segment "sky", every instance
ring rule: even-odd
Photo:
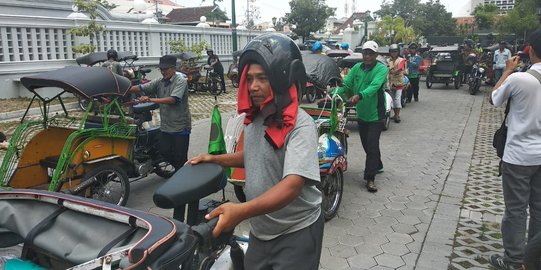
[[[289,4],[290,0],[256,0],[255,3],[259,8],[261,17],[259,22],[270,21],[272,17],[279,17],[284,16],[286,12],[289,12]],[[440,0],[447,10],[453,13],[453,16],[466,16],[467,10],[469,10],[469,4],[470,0]],[[383,0],[356,0],[356,12],[363,12],[367,10],[374,11],[379,10]],[[336,17],[340,18],[344,16],[344,4],[346,0],[325,0],[328,6],[337,8],[336,11]],[[203,2],[200,0],[173,0],[181,5],[190,7],[197,6],[203,6],[212,5],[212,0],[206,0]],[[247,4],[247,0],[235,0],[237,17],[237,22],[241,23],[244,17]],[[229,17],[231,17],[231,0],[224,0],[218,3],[222,10],[225,10]],[[426,0],[421,0],[421,2],[426,2]],[[354,0],[348,0],[350,3]]]

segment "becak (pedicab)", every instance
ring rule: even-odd
[[[131,83],[128,78],[118,75],[103,67],[67,67],[62,69],[21,78],[21,83],[35,95],[30,103],[37,99],[42,102],[42,115],[39,120],[24,122],[24,117],[12,136],[0,169],[0,189],[19,188],[31,188],[57,192],[61,191],[84,196],[120,205],[126,204],[129,194],[129,177],[143,177],[153,172],[163,177],[168,177],[174,173],[174,168],[161,158],[157,149],[159,127],[144,129],[141,124],[148,119],[149,110],[157,108],[156,104],[148,103],[133,107],[134,119],[124,116],[120,101],[128,93]],[[49,104],[54,100],[59,100],[63,106],[62,97],[66,92],[88,99],[96,99],[105,104],[99,115],[92,115],[92,102],[80,120],[67,117],[57,116],[49,117]],[[46,98],[43,93],[43,88],[54,88],[58,93],[52,98]],[[118,115],[111,115],[112,111],[118,112]],[[69,124],[61,122],[68,118]]]
[[[344,102],[336,95],[328,99],[326,98],[318,103],[318,108],[302,107],[316,122],[319,136],[318,143],[318,156],[319,160],[321,181],[318,187],[322,193],[322,209],[325,220],[331,220],[337,213],[341,202],[343,189],[343,174],[347,169],[347,144],[348,130],[345,128],[346,120],[344,116]],[[338,65],[333,59],[325,55],[315,54],[303,55],[303,62],[306,72],[307,80],[319,88],[322,94],[328,97],[327,92],[332,89],[342,85],[342,79]]]

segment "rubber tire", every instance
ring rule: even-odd
[[[80,96],[78,96],[78,105],[81,110],[81,111],[85,112],[89,103],[89,99],[85,99]]]
[[[407,106],[407,91],[408,91],[405,87],[402,91],[401,100],[401,107],[404,108]]]
[[[221,82],[220,78],[216,77],[212,77],[210,82],[210,86],[209,91],[211,94],[216,96],[221,94],[223,91],[222,87],[221,86]]]
[[[481,82],[480,79],[476,78],[469,86],[469,89],[470,95],[476,95],[476,94],[479,90]]]
[[[238,75],[234,75],[233,77],[232,75],[231,81],[232,85],[234,88],[238,88],[239,87],[239,83],[237,79]]]
[[[343,176],[343,172],[338,167],[333,174],[321,175],[321,182],[317,185],[318,189],[322,192],[322,210],[325,221],[329,220],[336,216],[337,213],[340,206],[343,195],[343,183],[344,181]],[[329,178],[335,176],[336,176],[336,183],[338,189],[336,194],[334,194],[334,198],[331,199],[333,206],[329,208],[327,202],[328,202],[327,197],[328,190],[326,190],[330,182]]]
[[[84,175],[82,180],[83,182],[95,176],[103,173],[107,171],[111,171],[117,174],[119,178],[120,183],[122,187],[122,191],[124,194],[119,201],[112,202],[110,201],[105,201],[107,202],[122,206],[126,205],[129,197],[130,191],[130,186],[129,179],[126,172],[120,166],[112,164],[107,164],[105,165],[99,166],[93,169],[89,172]],[[90,197],[97,200],[104,201],[106,200],[101,200],[94,197],[94,190]]]
[[[154,169],[154,173],[159,176],[163,178],[169,178],[174,175],[174,174],[176,171],[173,166],[173,171],[167,170],[162,169],[162,166],[155,166]],[[158,164],[161,164],[165,163],[168,164],[164,166],[172,166],[169,162],[165,161],[163,161]]]
[[[455,78],[454,83],[454,87],[455,89],[459,89],[461,85],[461,82],[462,78],[460,74]]]
[[[235,195],[239,201],[240,202],[246,202],[246,195],[245,195],[243,187],[238,185],[233,185],[234,187],[234,191]]]
[[[432,84],[433,84],[431,80],[431,77],[429,76],[427,76],[426,80],[426,84],[427,88],[432,88]]]
[[[391,120],[390,113],[386,114],[386,116],[384,122],[383,130],[385,131],[389,129],[390,124]]]
[[[317,98],[316,93],[316,88],[312,86],[311,87],[307,87],[305,91],[306,98],[309,103],[311,103],[315,102],[316,98]]]

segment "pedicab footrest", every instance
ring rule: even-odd
[[[52,169],[56,168],[59,160],[59,156],[49,156],[39,161],[40,165],[47,168],[52,168]],[[73,164],[69,164],[68,167],[72,169],[77,165]]]

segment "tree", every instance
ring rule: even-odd
[[[412,26],[415,31],[419,34],[426,37],[429,36],[433,36],[454,35],[456,32],[456,19],[452,18],[452,14],[446,10],[445,6],[441,4],[439,0],[429,0],[429,1],[418,6],[417,16],[413,19]]]
[[[82,54],[93,52],[95,51],[96,47],[93,43],[95,36],[105,31],[105,26],[101,25],[96,22],[97,15],[97,10],[98,6],[102,6],[108,10],[110,10],[116,7],[116,5],[108,3],[108,0],[74,0],[74,4],[80,12],[85,12],[89,14],[90,19],[87,25],[83,26],[75,27],[70,29],[68,33],[81,37],[90,37],[90,44],[82,44],[76,45],[71,48],[74,53],[84,53]]]
[[[518,35],[524,35],[540,27],[540,26],[536,12],[537,8],[535,0],[516,0],[516,3],[513,9],[507,13],[507,15],[500,20],[497,25],[500,30],[504,32],[510,33],[514,33]]]
[[[255,4],[256,0],[248,0],[248,2],[249,6],[246,12],[246,17],[245,24],[248,30],[249,29],[254,29],[255,23],[256,20],[260,19],[260,14],[259,7]]]
[[[475,21],[479,29],[491,29],[494,25],[496,16],[498,15],[498,7],[494,4],[483,4],[476,6],[472,14],[475,18]]]
[[[381,17],[388,16],[393,17],[401,17],[405,22],[405,26],[410,26],[417,14],[420,5],[420,0],[395,0],[391,3],[387,2],[387,0],[384,0],[379,10],[374,13]]]
[[[390,44],[402,42],[403,43],[410,43],[415,41],[416,37],[415,32],[412,27],[406,26],[404,19],[400,17],[393,18],[388,15],[384,16],[380,22],[378,22],[376,31],[373,33],[372,38],[379,44]]]
[[[291,11],[290,13],[286,13],[285,17],[285,21],[290,24],[296,26],[293,30],[296,34],[304,39],[309,36],[311,32],[316,32],[324,27],[328,18],[334,15],[335,9],[327,6],[324,0],[291,0],[289,3]]]

